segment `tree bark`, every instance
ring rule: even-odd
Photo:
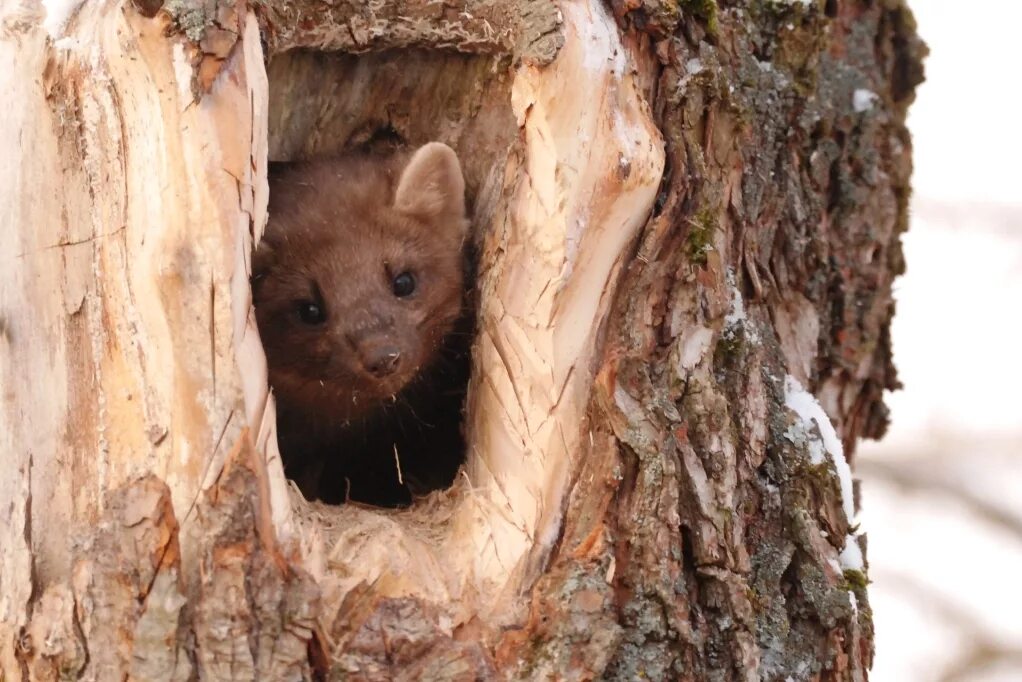
[[[0,75],[13,104],[0,115],[0,207],[9,245],[0,256],[0,450],[7,474],[0,484],[0,679],[554,679],[861,680],[868,674],[873,648],[864,534],[855,524],[850,462],[858,438],[881,436],[887,422],[881,393],[898,385],[890,357],[891,281],[903,268],[899,236],[906,226],[912,148],[904,123],[925,52],[903,1],[716,2],[483,0],[365,3],[98,0],[62,7],[0,0]],[[466,467],[454,485],[400,511],[307,503],[284,479],[248,283],[250,254],[266,220],[266,161],[338,152],[383,127],[413,145],[437,138],[453,146],[463,163],[480,265],[475,288],[478,322],[466,415]]]

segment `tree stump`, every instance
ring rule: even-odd
[[[898,385],[890,355],[891,282],[904,269],[899,237],[906,227],[912,145],[904,124],[925,51],[904,1],[828,0],[749,2],[466,0],[331,3],[308,0],[32,3],[0,0],[0,79],[11,103],[0,116],[0,213],[9,245],[0,255],[0,449],[7,474],[0,482],[0,679],[647,679],[865,680],[874,652],[863,530],[855,526],[851,462],[858,438],[882,436],[887,421],[881,393]],[[273,401],[251,305],[250,258],[266,220],[268,161],[339,152],[383,127],[413,145],[437,139],[454,147],[463,163],[478,258],[476,335],[465,411],[466,463],[454,485],[401,510],[306,502],[285,480],[276,445]]]

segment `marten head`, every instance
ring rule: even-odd
[[[462,172],[454,151],[442,143],[428,143],[410,156],[349,156],[340,159],[272,165],[270,175],[269,221],[253,262],[253,293],[259,330],[268,359],[271,385],[284,405],[316,414],[328,413],[344,420],[363,415],[404,387],[437,356],[441,342],[461,313],[463,300],[462,246],[467,230]]]

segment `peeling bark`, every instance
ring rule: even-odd
[[[418,47],[434,49],[449,49],[472,54],[506,54],[531,63],[546,64],[552,61],[563,42],[557,5],[547,0],[520,0],[516,2],[500,2],[493,0],[446,0],[440,3],[400,2],[259,2],[255,7],[263,12],[270,52],[278,53],[297,48],[355,53],[387,49]]]
[[[590,577],[614,567],[619,634],[614,657],[603,675],[616,679],[865,679],[872,660],[872,624],[863,572],[842,567],[837,557],[847,543],[860,543],[844,513],[835,467],[811,462],[806,441],[792,438],[793,414],[785,408],[785,374],[813,389],[852,456],[857,438],[881,436],[886,422],[881,391],[898,387],[890,357],[891,281],[903,268],[899,234],[905,229],[910,167],[904,117],[924,51],[904,6],[841,2],[834,16],[801,6],[716,10],[663,23],[663,12],[620,7],[624,20],[660,39],[656,50],[664,64],[657,87],[657,119],[666,137],[670,169],[658,213],[647,227],[616,304],[593,408],[617,438],[589,455],[621,460],[613,527],[601,531],[607,546],[584,564]],[[557,565],[580,569],[576,546],[568,545]],[[856,89],[876,93],[868,108],[857,111]],[[548,597],[579,581],[564,579],[549,586]]]
[[[899,238],[906,225],[912,147],[904,123],[925,54],[904,2],[726,3],[489,1],[324,3],[312,1],[83,3],[49,36],[36,7],[0,0],[0,77],[15,106],[1,115],[0,208],[10,245],[0,255],[0,449],[7,474],[0,482],[0,677],[6,679],[556,679],[865,680],[874,647],[862,532],[853,525],[847,464],[860,437],[880,437],[887,421],[881,393],[898,385],[890,357],[891,281],[904,268]],[[329,154],[363,142],[382,129],[413,145],[440,138],[463,160],[480,265],[475,294],[479,325],[466,413],[467,465],[454,485],[402,511],[309,504],[286,484],[276,448],[273,400],[251,311],[249,256],[266,220],[266,160]]]

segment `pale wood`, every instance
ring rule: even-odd
[[[266,80],[253,18],[206,94],[195,100],[200,66],[182,41],[165,37],[165,20],[120,12],[114,3],[88,3],[57,43],[36,27],[22,37],[36,46],[38,60],[20,60],[24,80],[47,59],[48,82],[25,92],[25,118],[10,134],[50,135],[9,160],[26,180],[6,187],[3,204],[25,211],[17,220],[34,222],[5,264],[23,288],[4,300],[8,334],[15,336],[9,382],[20,390],[6,396],[7,447],[23,456],[22,476],[6,482],[6,501],[53,500],[31,511],[37,528],[81,528],[110,510],[113,492],[142,474],[153,473],[166,482],[173,516],[181,521],[182,595],[194,593],[198,579],[190,567],[208,541],[195,530],[202,491],[222,477],[227,453],[253,434],[270,467],[255,466],[266,501],[264,537],[294,541],[290,503],[272,436],[272,405],[265,394],[265,367],[251,320],[247,273],[249,246],[265,222]],[[494,207],[485,248],[504,247],[483,273],[482,338],[473,393],[469,480],[436,504],[450,506],[443,524],[428,504],[382,527],[379,514],[348,510],[303,514],[299,546],[332,605],[362,580],[375,584],[381,597],[415,596],[446,612],[450,628],[479,616],[492,627],[521,616],[513,595],[526,588],[554,537],[572,465],[582,438],[586,397],[594,366],[595,335],[608,306],[619,261],[650,209],[663,164],[662,147],[609,14],[596,2],[588,8],[565,6],[565,45],[552,67],[519,66],[510,85],[511,105],[526,144],[500,175],[508,198]],[[5,543],[4,560],[12,566],[4,623],[14,632],[28,622],[26,607],[33,583],[58,585],[73,565],[67,536],[49,532]],[[132,640],[125,633],[107,649],[122,664],[131,659]],[[69,459],[58,456],[61,430],[72,424]],[[32,308],[11,306],[18,293],[35,298]],[[18,412],[34,433],[26,437],[11,417]],[[79,327],[86,343],[71,347],[67,338]],[[14,533],[27,522],[15,517],[4,527]],[[28,186],[59,200],[38,202]],[[56,120],[52,129],[36,125],[38,116]],[[25,415],[34,395],[38,409]],[[9,651],[4,669],[15,670]]]
[[[835,464],[810,465],[810,444],[783,398],[786,373],[815,391],[851,455],[856,437],[882,431],[881,390],[895,381],[887,347],[891,280],[898,267],[909,175],[903,123],[921,51],[904,6],[771,4],[772,19],[813,40],[791,44],[770,68],[749,52],[747,19],[705,3],[685,10],[663,3],[454,1],[435,5],[269,1],[256,14],[245,5],[86,1],[63,27],[19,0],[0,0],[0,83],[14,105],[0,113],[0,215],[8,246],[0,252],[0,625],[0,679],[310,679],[315,675],[355,679],[666,678],[728,671],[737,680],[792,673],[805,661],[838,679],[864,679],[873,651],[864,570],[841,568],[838,552],[857,542]],[[386,123],[412,145],[439,138],[462,159],[480,263],[476,293],[479,321],[467,407],[468,458],[454,485],[400,511],[308,503],[284,478],[275,437],[274,406],[251,306],[250,253],[267,219],[266,160],[336,152]],[[818,97],[855,86],[835,50],[822,54],[828,34],[840,37],[881,94],[877,117],[852,119],[851,101],[811,100],[808,112],[840,130],[813,129],[811,143],[775,149],[802,110],[764,109],[755,96],[816,87],[802,72],[825,60]],[[279,52],[294,47],[407,50],[358,57]],[[768,181],[759,152],[790,175],[785,186]],[[863,181],[853,174],[880,158],[884,166]]]
[[[339,604],[344,593],[363,581],[385,597],[419,597],[446,612],[451,628],[478,618],[492,629],[521,619],[524,604],[517,596],[533,583],[556,536],[572,472],[585,447],[587,399],[597,359],[595,339],[613,294],[617,268],[650,210],[663,168],[662,142],[650,118],[628,48],[620,42],[611,17],[598,2],[585,7],[563,6],[564,46],[550,67],[520,66],[510,88],[511,105],[526,142],[501,173],[506,198],[491,209],[491,222],[483,227],[480,324],[468,410],[470,417],[467,475],[451,492],[405,513],[391,513],[388,523],[360,510],[317,511],[305,518],[302,536],[309,567],[330,596],[324,603]]]
[[[76,13],[65,36],[49,37],[17,2],[4,5],[8,36],[1,43],[5,86],[20,96],[3,126],[4,178],[0,196],[9,248],[3,250],[4,390],[0,421],[0,446],[12,475],[4,478],[0,499],[13,513],[4,520],[0,548],[0,635],[4,676],[19,677],[10,646],[27,622],[31,591],[65,584],[72,572],[75,539],[118,503],[117,489],[142,475],[153,473],[166,483],[186,563],[193,564],[202,537],[191,530],[202,491],[220,476],[228,453],[251,431],[260,432],[265,389],[264,361],[250,315],[247,263],[251,236],[265,221],[265,82],[255,21],[244,22],[247,49],[234,52],[212,90],[196,102],[187,46],[166,36],[167,18],[146,19],[112,2],[89,2]],[[110,647],[122,666],[131,660],[131,637]],[[286,536],[289,507],[284,502],[273,519]],[[94,678],[103,659],[94,652],[86,678]],[[193,592],[194,571],[186,571],[185,594]],[[104,593],[115,610],[123,597]]]

